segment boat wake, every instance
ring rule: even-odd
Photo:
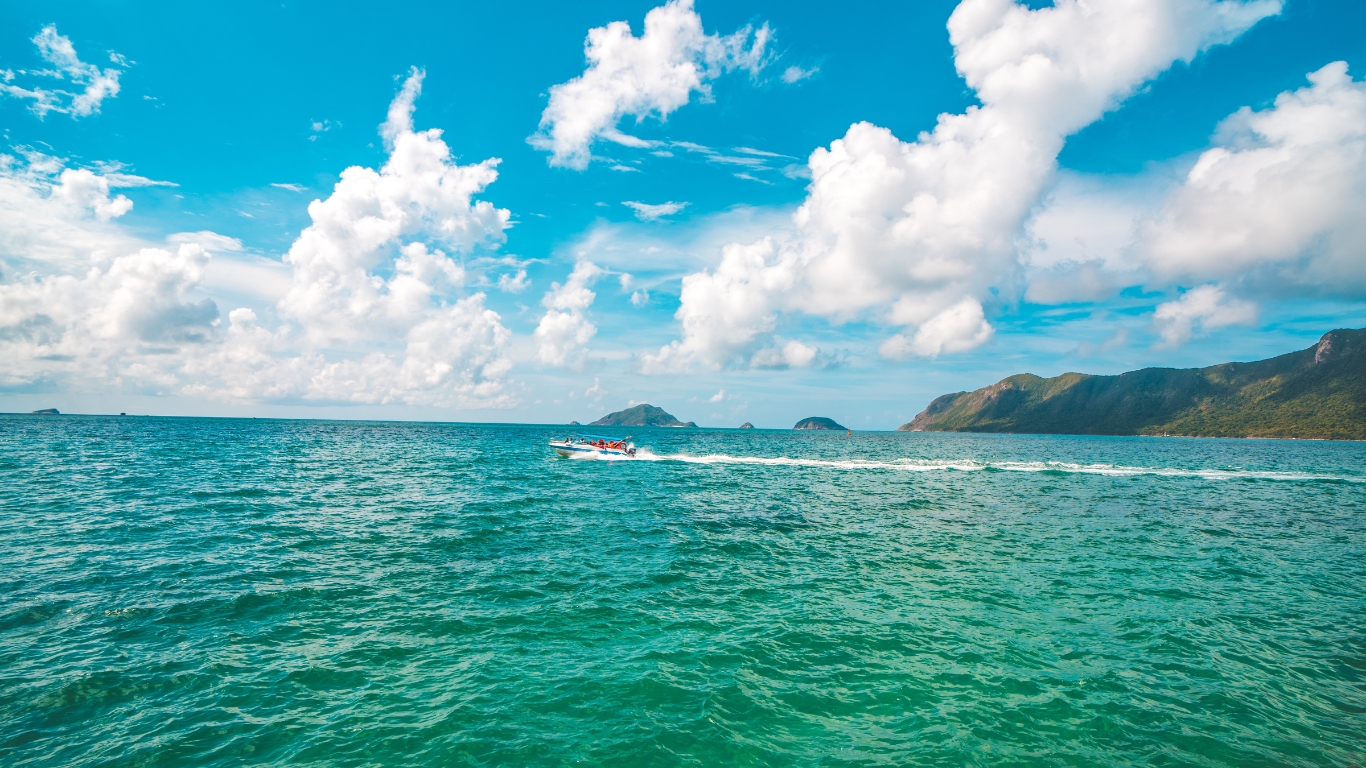
[[[1079,474],[1125,477],[1136,476],[1185,477],[1213,480],[1231,480],[1246,479],[1284,481],[1326,481],[1366,483],[1366,477],[1360,476],[1238,469],[1194,469],[1132,466],[1094,463],[1089,464],[1055,461],[1007,461],[991,462],[971,460],[933,460],[904,458],[884,461],[857,459],[829,460],[782,457],[733,456],[724,454],[699,455],[675,454],[660,455],[643,448],[630,461],[676,462],[694,464],[784,466],[850,470],[875,470],[909,472],[1013,472]],[[617,458],[587,456],[578,458],[602,460],[623,460]]]

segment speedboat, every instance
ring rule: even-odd
[[[550,446],[558,455],[566,457],[588,457],[616,459],[633,458],[636,454],[635,444],[628,442],[631,437],[619,438],[590,435],[580,435],[576,437],[550,441]]]

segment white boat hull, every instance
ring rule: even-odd
[[[559,455],[565,457],[588,457],[614,459],[626,459],[633,458],[634,447],[620,449],[616,448],[605,448],[583,443],[552,441],[549,446]]]

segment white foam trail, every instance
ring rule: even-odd
[[[1360,477],[1306,473],[1232,469],[1190,469],[1130,466],[1107,464],[1084,464],[1055,461],[1042,462],[953,460],[927,460],[906,458],[884,461],[856,459],[828,460],[779,457],[757,457],[717,454],[694,456],[684,454],[658,455],[640,448],[634,460],[677,462],[696,464],[726,464],[805,467],[851,470],[884,470],[908,472],[977,471],[1043,472],[1048,471],[1075,474],[1090,474],[1121,477],[1132,476],[1190,477],[1213,480],[1257,479],[1285,481],[1340,481],[1358,483],[1366,482],[1366,477]],[[585,457],[603,460],[617,460],[609,457]]]

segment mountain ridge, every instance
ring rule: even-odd
[[[979,390],[942,395],[900,430],[1055,434],[1154,435],[1328,439],[1366,439],[1366,329],[1336,329],[1324,334],[1315,346],[1260,361],[1223,363],[1194,369],[1148,368],[1111,376],[1069,373],[1046,379],[1030,374],[1016,374]]]

